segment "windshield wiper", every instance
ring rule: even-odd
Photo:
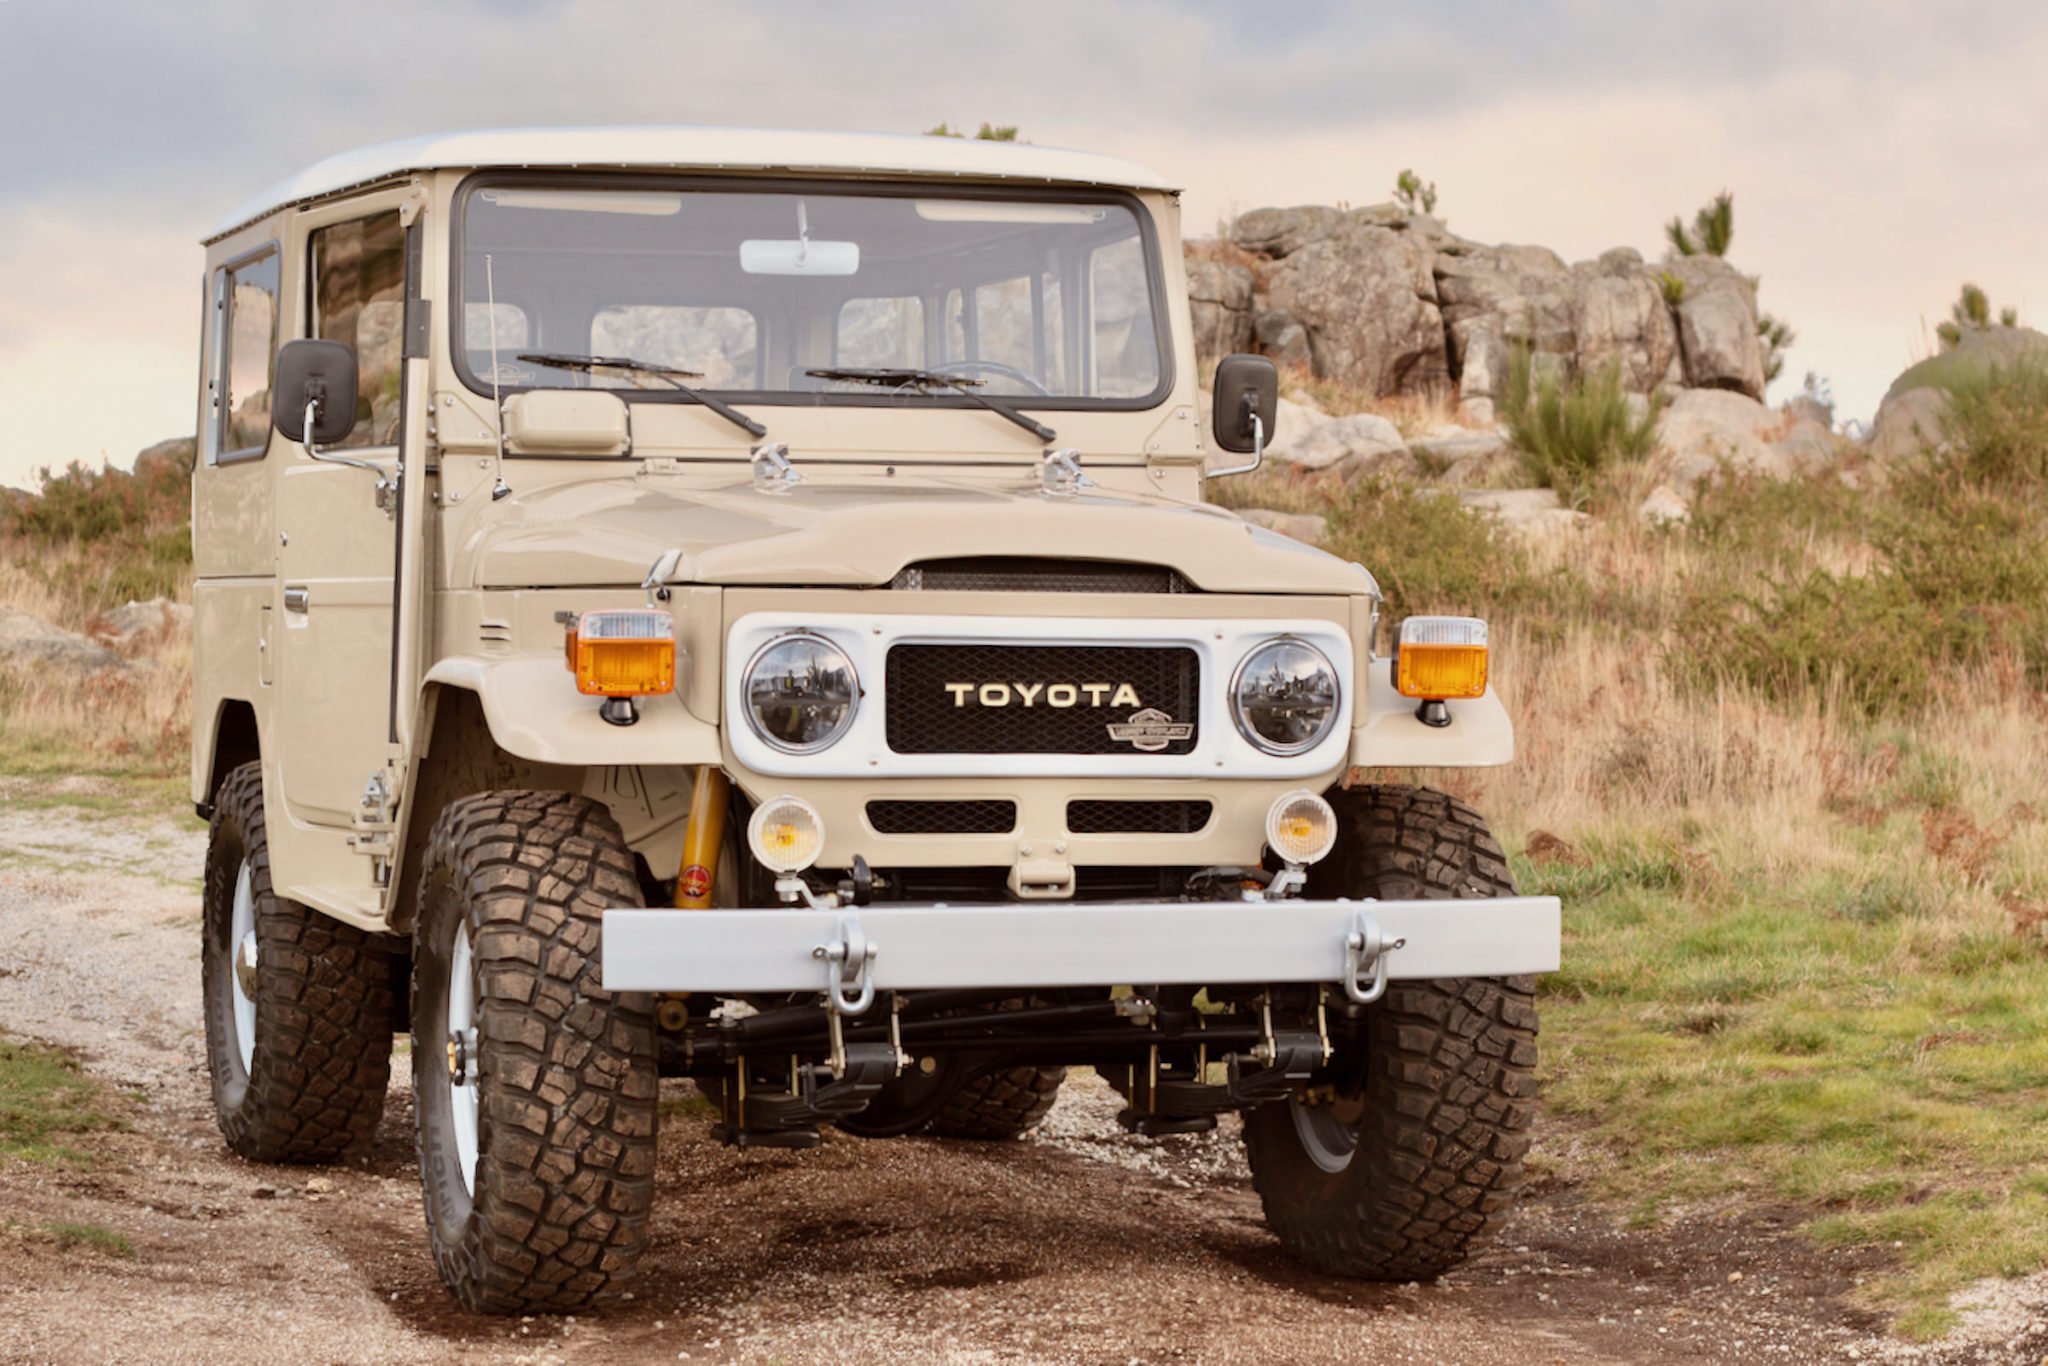
[[[934,385],[945,386],[1028,431],[1048,443],[1057,439],[1055,430],[1004,403],[975,391],[982,382],[931,370],[911,368],[818,368],[804,371],[808,377],[836,381],[892,386],[913,385],[922,391]]]
[[[767,430],[763,424],[708,394],[683,383],[683,378],[702,378],[701,372],[628,358],[548,353],[520,353],[517,360],[548,367],[584,372],[600,369],[611,369],[650,375],[662,380],[674,390],[697,402],[758,438],[765,437]]]

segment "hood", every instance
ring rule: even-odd
[[[935,559],[994,556],[1076,558],[1171,566],[1204,592],[1346,594],[1371,592],[1372,580],[1360,567],[1246,522],[1225,509],[1096,487],[1073,495],[1049,496],[1030,484],[911,472],[841,476],[815,469],[786,492],[760,492],[745,472],[730,484],[707,486],[630,475],[540,488],[508,498],[463,548],[478,587],[639,585],[654,562],[672,549],[682,553],[670,582],[736,586],[881,587],[909,564]]]

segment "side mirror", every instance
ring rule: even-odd
[[[358,372],[355,350],[343,343],[319,340],[297,340],[286,343],[278,352],[273,389],[272,415],[275,429],[291,441],[317,445],[336,443],[346,438],[357,424]],[[312,417],[312,432],[307,430],[309,412]]]
[[[1265,443],[1271,439],[1277,415],[1279,384],[1277,370],[1270,358],[1249,354],[1233,354],[1219,361],[1213,385],[1213,431],[1217,444],[1225,451],[1256,456],[1250,465],[1228,470],[1212,471],[1213,475],[1244,472],[1257,467]]]

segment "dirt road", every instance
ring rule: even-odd
[[[354,1166],[322,1170],[250,1166],[224,1152],[209,1111],[198,1002],[198,873],[205,835],[193,820],[123,808],[119,788],[0,779],[0,1030],[70,1048],[121,1094],[128,1131],[82,1140],[96,1160],[76,1168],[0,1160],[0,1360],[313,1361],[1174,1362],[1372,1361],[1487,1363],[1818,1360],[2041,1361],[2048,1352],[2048,1286],[2019,1284],[1932,1350],[1894,1343],[1848,1297],[1857,1280],[1882,1269],[1871,1254],[1818,1253],[1792,1231],[1791,1212],[1746,1211],[1694,1216],[1655,1232],[1624,1231],[1556,1176],[1540,1179],[1497,1248],[1438,1285],[1387,1287],[1331,1282],[1301,1272],[1265,1233],[1233,1133],[1149,1143],[1117,1129],[1114,1094],[1088,1075],[1072,1080],[1045,1131],[1021,1144],[870,1143],[837,1134],[813,1153],[730,1152],[712,1144],[688,1083],[670,1083],[653,1249],[633,1296],[579,1319],[490,1320],[459,1313],[443,1295],[426,1256],[411,1154],[411,1098],[397,1080],[375,1148]],[[100,1224],[129,1240],[132,1256],[55,1242],[50,1224]],[[1574,1169],[1568,1134],[1549,1131],[1550,1171]]]

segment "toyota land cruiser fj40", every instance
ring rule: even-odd
[[[1520,1175],[1533,1105],[1534,975],[1558,964],[1558,903],[1519,895],[1482,817],[1449,795],[1353,775],[1509,762],[1483,620],[1438,617],[1383,624],[1372,574],[1203,503],[1203,481],[1256,466],[1275,415],[1277,376],[1262,357],[1224,359],[1203,418],[1173,188],[1138,165],[1047,148],[920,138],[681,129],[507,131],[420,138],[326,160],[232,213],[209,240],[194,512],[197,632],[192,798],[211,823],[202,930],[207,1049],[220,1125],[233,1151],[259,1162],[329,1162],[364,1144],[381,1119],[396,1031],[409,1028],[420,1178],[433,1257],[461,1303],[496,1313],[576,1307],[628,1277],[647,1242],[661,1076],[694,1078],[727,1144],[804,1148],[828,1126],[859,1136],[1015,1137],[1046,1114],[1068,1066],[1091,1065],[1123,1096],[1122,1122],[1149,1135],[1204,1130],[1235,1110],[1273,1232],[1316,1268],[1407,1281],[1451,1268],[1501,1219]]]

